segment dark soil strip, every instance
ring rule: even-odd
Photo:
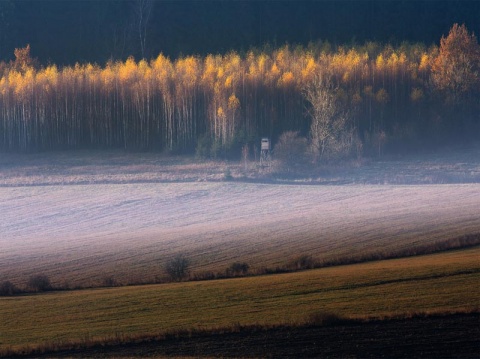
[[[60,353],[44,357],[70,358],[91,357],[99,358],[146,357],[181,357],[266,358],[480,358],[480,313],[423,317],[378,321],[363,323],[339,324],[326,327],[287,327],[264,330],[260,329],[234,333],[214,334],[200,334],[187,337],[109,347],[99,347],[80,351]]]

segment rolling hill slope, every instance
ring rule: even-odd
[[[163,274],[163,263],[177,253],[184,253],[191,259],[193,272],[222,270],[235,261],[247,261],[252,268],[281,265],[296,256],[308,254],[322,260],[368,253],[389,252],[413,246],[480,232],[480,184],[403,186],[354,185],[342,186],[275,185],[217,182],[213,183],[148,183],[33,186],[0,188],[0,276],[22,285],[29,275],[40,272],[50,275],[54,284],[87,285],[100,282],[106,275],[113,275],[121,282],[145,280],[150,281]]]

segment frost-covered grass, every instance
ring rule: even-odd
[[[204,183],[152,183],[31,186],[0,188],[0,277],[22,286],[30,275],[41,273],[49,275],[54,285],[86,286],[100,284],[106,276],[114,276],[119,283],[151,281],[162,276],[164,263],[177,253],[184,253],[191,260],[193,272],[224,270],[231,262],[244,261],[253,269],[280,266],[297,256],[307,254],[323,261],[346,256],[393,251],[408,247],[480,232],[480,184],[403,186],[368,185],[324,186],[208,182]]]
[[[382,166],[390,171],[382,171],[378,162],[360,167],[354,176],[347,169],[343,174],[349,177],[348,185],[311,185],[315,180],[306,178],[281,184],[283,180],[251,163],[247,166],[250,174],[242,177],[243,164],[236,162],[199,162],[187,157],[167,157],[150,153],[137,153],[80,151],[76,152],[33,154],[0,154],[0,281],[9,280],[22,287],[30,275],[41,273],[50,276],[54,286],[89,286],[101,284],[106,277],[113,277],[121,284],[156,281],[164,276],[163,266],[174,254],[183,253],[192,261],[192,274],[223,271],[233,262],[247,262],[253,271],[281,266],[301,255],[310,255],[322,263],[338,258],[391,252],[480,232],[480,184],[382,185],[371,183],[361,184],[361,174],[376,172],[375,178],[393,178],[393,172],[401,173],[433,163],[439,168],[476,168],[480,160],[470,153],[447,156],[445,162],[435,157],[424,157],[416,162],[411,160],[393,170],[395,161]],[[226,168],[232,168],[233,182],[222,181]],[[263,183],[247,180],[252,173],[257,174]]]

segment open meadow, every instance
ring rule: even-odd
[[[434,168],[455,168],[448,182],[425,184],[425,178],[441,178],[417,172],[421,165],[398,166],[395,173],[383,172],[374,164],[358,170],[358,177],[351,177],[344,186],[336,183],[339,174],[332,174],[330,184],[319,185],[320,180],[284,180],[260,173],[256,180],[240,174],[243,164],[200,163],[184,158],[175,163],[169,158],[156,158],[151,154],[125,155],[110,152],[105,155],[86,153],[74,154],[2,155],[0,162],[0,281],[8,280],[23,288],[33,274],[46,274],[57,288],[101,287],[107,278],[114,278],[119,285],[164,282],[166,262],[179,253],[191,260],[190,277],[201,276],[207,273],[221,273],[234,262],[247,262],[252,274],[265,273],[266,269],[281,268],[296,258],[307,255],[322,263],[366,257],[387,257],[410,250],[480,233],[480,185],[476,182],[479,160],[439,164]],[[1,298],[0,349],[5,350],[56,343],[78,342],[118,337],[127,338],[186,330],[211,330],[238,325],[301,325],[316,313],[331,313],[347,318],[378,318],[415,313],[448,313],[477,311],[480,301],[480,251],[476,247],[428,255],[290,273],[223,280],[63,291]],[[417,177],[413,184],[397,184],[400,174],[405,178]],[[231,168],[233,179],[224,181],[225,167]]]

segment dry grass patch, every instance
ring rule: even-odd
[[[240,325],[267,325],[303,323],[309,313],[327,312],[343,317],[379,317],[421,312],[453,312],[477,308],[480,300],[480,266],[478,262],[480,247],[472,249],[425,256],[330,268],[286,274],[202,282],[196,282],[49,293],[8,298],[0,298],[0,317],[1,349],[59,341],[78,341],[122,335],[128,336],[157,334],[163,332],[196,329],[203,330]]]

